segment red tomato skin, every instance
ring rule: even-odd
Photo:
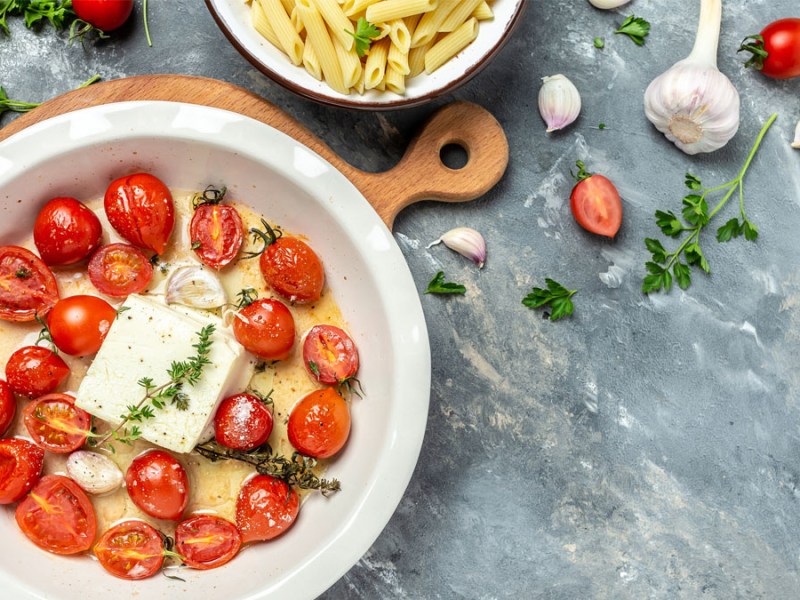
[[[96,296],[82,295],[77,295],[62,299],[55,305],[48,316],[48,324],[53,341],[60,351],[70,355],[85,356],[95,354],[100,348],[117,315],[116,310],[104,300]]]
[[[43,395],[27,405],[23,411],[23,417],[26,428],[36,444],[45,450],[58,454],[67,454],[83,446],[91,429],[91,414],[74,405],[75,398],[66,394],[55,393]],[[61,417],[68,421],[65,425],[76,431],[54,432],[52,426],[44,419],[48,411],[60,411],[67,414]],[[47,439],[52,435],[60,435],[57,441]]]
[[[137,173],[120,178],[112,182],[105,193],[104,202],[105,212],[112,227],[124,238],[135,246],[151,250],[158,254],[163,254],[173,229],[175,220],[173,199],[167,186],[157,178],[147,173]]]
[[[30,491],[41,475],[45,451],[26,440],[15,438],[8,439],[0,439],[0,505],[10,504],[17,501]]]
[[[267,475],[255,475],[244,484],[237,499],[236,512],[236,524],[241,534],[243,543],[271,540],[288,530],[295,522],[299,509],[299,500],[295,491],[282,481]]]
[[[58,287],[54,275],[41,259],[27,249],[16,246],[0,246],[0,282],[4,283],[0,287],[0,319],[15,322],[24,322],[33,321],[37,314],[43,318],[59,299]]]
[[[31,541],[41,548],[52,553],[66,555],[81,553],[90,549],[96,536],[96,516],[91,502],[85,492],[70,478],[60,475],[46,475],[40,479],[25,498],[21,501],[16,510],[16,519],[20,528]],[[77,523],[67,523],[59,527],[58,519],[76,518]],[[47,524],[58,529],[55,533],[42,526],[41,519],[50,520]],[[53,500],[65,503],[57,507],[50,508],[44,505]],[[64,538],[71,534],[71,539]],[[65,509],[69,509],[69,515]]]
[[[308,372],[314,380],[325,385],[335,385],[343,382],[355,376],[359,367],[359,356],[355,344],[348,334],[340,328],[330,325],[316,325],[307,333],[303,346],[304,363]],[[310,366],[313,361],[314,367]]]
[[[348,404],[334,388],[325,388],[307,394],[292,408],[287,427],[289,441],[301,454],[315,458],[328,458],[338,453],[345,445],[349,436],[351,421]]]
[[[0,436],[4,435],[8,430],[13,421],[16,411],[16,400],[10,387],[6,381],[0,379]]]
[[[131,500],[145,513],[156,518],[176,521],[180,519],[188,503],[189,495],[189,481],[185,469],[176,459],[166,452],[159,450],[153,450],[138,456],[133,460],[126,473],[126,485]]]
[[[125,580],[140,580],[150,577],[160,571],[164,560],[163,540],[159,532],[146,522],[137,520],[126,520],[113,526],[101,536],[94,548],[94,553],[103,568],[112,575]],[[133,560],[130,554],[134,554]]]
[[[768,25],[761,33],[764,39],[764,49],[768,55],[760,72],[769,77],[780,80],[800,77],[800,18],[786,18],[774,22]]]
[[[281,237],[267,247],[260,259],[260,268],[267,284],[277,293],[292,303],[309,303],[320,299],[324,284],[324,272],[321,262],[316,254],[309,245],[297,238],[289,237]]]
[[[570,200],[573,216],[580,225],[589,232],[611,238],[617,234],[622,222],[622,204],[620,196],[614,184],[607,178],[601,175],[591,175],[577,184],[573,189]]]
[[[294,343],[295,333],[294,318],[286,305],[275,299],[259,299],[242,309],[238,314],[240,318],[235,318],[233,322],[233,329],[236,339],[249,351],[262,360],[283,360],[288,357]]]
[[[8,360],[5,372],[8,385],[15,394],[31,398],[37,397],[54,391],[67,379],[70,373],[69,368],[62,358],[49,349],[38,346],[26,346],[15,351]]]
[[[224,519],[213,515],[204,514],[192,517],[180,523],[175,532],[175,549],[183,558],[186,565],[195,569],[206,570],[219,567],[227,563],[234,558],[241,548],[242,540],[241,535],[235,525]],[[207,539],[211,538],[215,545],[205,542],[204,548],[194,541],[199,538]]]
[[[118,243],[103,246],[95,252],[89,262],[88,269],[89,278],[96,289],[106,295],[119,298],[144,291],[151,282],[153,275],[153,267],[149,260],[139,249],[132,245]]]
[[[34,242],[43,261],[48,265],[67,265],[76,263],[88,257],[100,243],[102,232],[100,221],[94,213],[75,198],[67,197],[58,197],[47,202],[37,216],[33,231]]]
[[[133,0],[73,0],[73,8],[78,17],[104,32],[112,31],[122,26],[130,16],[133,8]]]
[[[250,394],[238,394],[225,398],[221,403],[214,418],[215,432],[215,438],[221,444],[229,448],[246,451],[259,447],[267,441],[273,429],[273,417],[271,412],[259,398]]]
[[[198,207],[195,211],[190,224],[190,236],[195,252],[202,262],[211,268],[220,269],[231,263],[238,253],[242,245],[244,234],[244,227],[240,216],[235,207],[229,205],[213,204],[205,204]]]

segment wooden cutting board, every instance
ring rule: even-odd
[[[213,79],[171,75],[146,75],[104,82],[70,92],[47,102],[0,129],[0,141],[33,124],[51,117],[91,106],[124,101],[174,101],[215,107],[236,112],[263,122],[285,133],[312,149],[336,167],[361,191],[391,230],[396,215],[405,207],[420,200],[460,202],[473,200],[483,195],[499,181],[506,169],[509,157],[508,143],[502,127],[488,111],[474,104],[462,102],[452,103],[438,110],[427,122],[411,142],[403,158],[393,169],[382,173],[367,173],[350,165],[310,131],[285,112],[253,93],[228,83]],[[449,144],[457,144],[466,150],[468,162],[462,169],[449,169],[440,159],[441,148]]]

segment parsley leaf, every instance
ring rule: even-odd
[[[605,43],[602,37],[595,37],[593,43],[594,43],[594,47],[598,49],[602,49],[605,47]]]
[[[651,26],[649,22],[642,18],[641,18],[630,15],[615,32],[615,34],[620,34],[627,35],[633,42],[639,46],[643,46],[645,43],[645,39],[649,34]]]
[[[440,270],[434,277],[428,285],[425,294],[458,294],[463,295],[466,291],[466,287],[460,284],[445,281],[444,273]]]
[[[551,310],[549,317],[553,321],[573,314],[574,308],[571,297],[577,293],[577,290],[569,290],[559,283],[547,277],[546,281],[547,289],[534,287],[531,293],[522,300],[522,304],[532,309],[544,307],[548,305]]]
[[[345,29],[345,32],[352,36],[355,40],[355,48],[359,57],[365,56],[369,50],[372,40],[380,35],[380,30],[374,25],[369,23],[364,17],[360,17],[357,22],[355,33]]]

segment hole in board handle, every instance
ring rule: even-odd
[[[467,150],[463,145],[456,143],[450,143],[443,146],[440,151],[440,159],[445,166],[453,170],[459,170],[464,168],[469,162],[469,154]]]

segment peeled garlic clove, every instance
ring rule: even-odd
[[[221,307],[227,303],[227,297],[224,289],[217,276],[202,267],[191,266],[181,268],[172,273],[167,286],[166,297],[166,304],[176,303],[195,308],[209,309]]]
[[[798,121],[798,122],[795,133],[795,138],[792,144],[791,144],[793,148],[800,149],[800,121]]]
[[[562,129],[575,121],[581,111],[581,98],[578,89],[568,78],[561,74],[542,78],[543,83],[538,96],[538,104],[540,113],[547,126],[547,133]]]
[[[588,0],[594,7],[601,9],[612,9],[617,8],[626,4],[630,2],[630,0]]]
[[[474,262],[479,268],[483,267],[485,262],[487,253],[485,240],[479,232],[471,228],[465,227],[459,227],[451,230],[442,235],[441,237],[427,246],[429,248],[440,243],[444,243],[449,248],[464,256]]]
[[[113,491],[122,486],[123,476],[122,472],[116,464],[105,456],[94,452],[78,450],[72,453],[67,460],[66,469],[69,476],[85,491],[92,494],[101,494]]]

